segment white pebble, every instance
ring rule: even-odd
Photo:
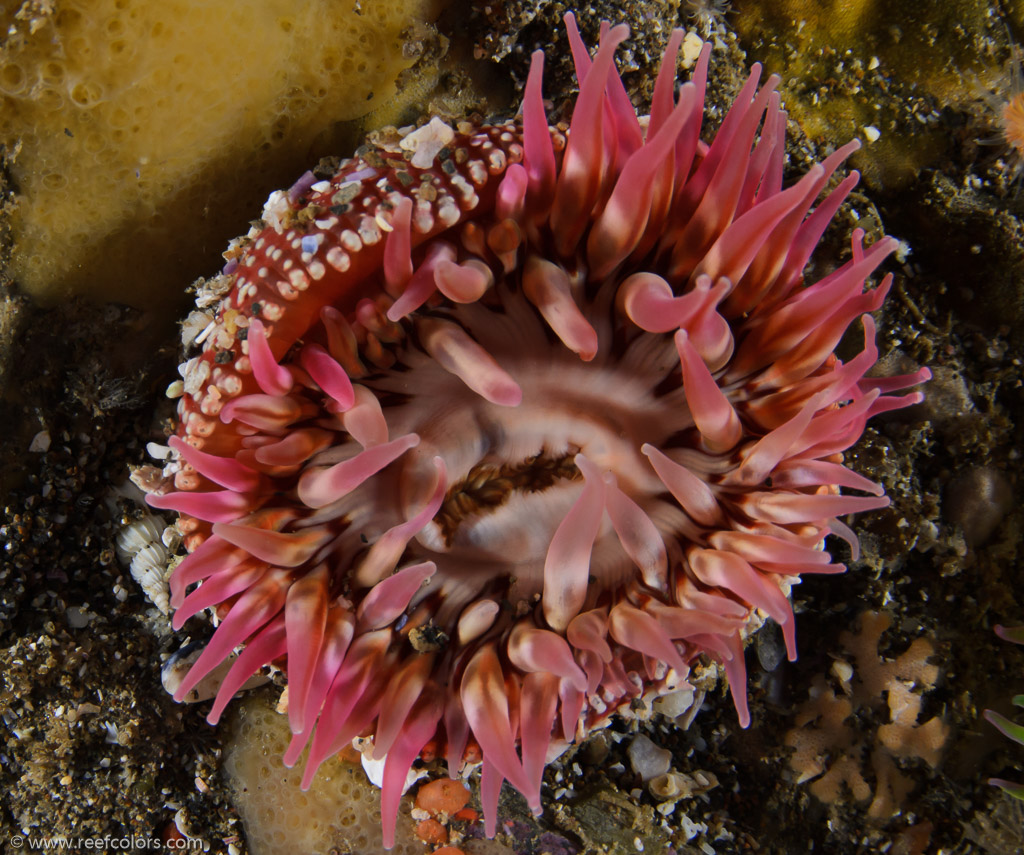
[[[646,781],[664,774],[669,770],[671,763],[671,752],[654,744],[648,737],[639,733],[632,741],[627,751],[633,771],[640,775],[642,780]]]

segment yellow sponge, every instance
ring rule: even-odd
[[[271,189],[290,183],[326,153],[339,154],[331,137],[338,123],[378,111],[394,97],[396,76],[414,63],[421,43],[404,38],[434,12],[437,0],[253,0],[246,2],[194,0],[28,0],[16,14],[0,12],[5,34],[0,45],[0,142],[14,158],[12,174],[19,201],[12,224],[14,238],[12,278],[26,290],[51,301],[76,291],[139,305],[153,305],[153,288],[180,288],[200,272],[212,272],[228,238],[243,231]]]
[[[226,740],[225,769],[235,794],[234,803],[242,818],[249,850],[254,855],[326,855],[331,852],[348,852],[363,855],[387,855],[381,844],[380,793],[367,779],[362,767],[334,757],[322,764],[309,792],[301,791],[302,762],[288,770],[280,760],[291,740],[287,717],[274,711],[269,693],[256,693],[237,706],[230,734]],[[427,848],[416,838],[411,817],[412,801],[406,796],[400,806],[394,847],[389,855],[423,855]]]

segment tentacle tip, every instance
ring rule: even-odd
[[[521,387],[517,384],[513,384],[494,390],[488,398],[491,402],[500,406],[511,407],[517,407],[522,403],[523,397],[523,393]]]
[[[629,37],[630,29],[628,25],[624,23],[620,23],[613,27],[609,32],[609,36],[616,44],[626,40]]]

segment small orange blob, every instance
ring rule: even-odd
[[[446,843],[448,839],[448,833],[444,826],[436,820],[432,819],[425,819],[417,823],[416,830],[416,834],[423,842],[431,844]]]
[[[482,752],[478,744],[474,741],[470,740],[463,754],[463,763],[472,764],[481,762],[483,758]]]
[[[438,749],[438,744],[436,738],[428,741],[420,751],[420,759],[425,763],[431,762],[437,757]]]
[[[417,794],[415,803],[417,807],[434,815],[443,812],[450,816],[464,808],[469,800],[470,794],[463,782],[445,778],[429,782],[421,787]]]
[[[169,821],[164,827],[161,833],[161,839],[164,844],[176,843],[186,839],[173,821]]]
[[[474,822],[479,818],[479,813],[472,808],[465,807],[452,815],[452,818],[463,821]]]
[[[337,756],[342,760],[349,763],[356,764],[361,763],[361,755],[358,750],[354,748],[351,744],[348,744],[339,751]]]

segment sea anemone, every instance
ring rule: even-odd
[[[727,28],[725,18],[729,10],[729,0],[687,0],[687,17],[704,38],[708,39],[713,35],[717,37],[723,34]]]
[[[984,714],[986,719],[1004,735],[1024,746],[1024,726],[1017,724],[994,710],[986,710]],[[1017,799],[1024,800],[1024,783],[1015,782],[1002,779],[992,778],[989,783],[1002,789],[1010,795]],[[995,626],[995,632],[1000,638],[1019,644],[1024,644],[1024,626],[1008,628],[1001,626]],[[1012,702],[1015,706],[1024,708],[1024,694],[1013,697]]]
[[[538,813],[545,762],[614,715],[684,690],[695,660],[723,665],[742,726],[749,724],[742,639],[768,615],[781,625],[790,659],[797,655],[789,589],[802,573],[841,573],[822,544],[829,533],[858,544],[838,517],[887,505],[881,486],[841,465],[870,416],[919,401],[921,395],[889,396],[929,376],[867,378],[877,356],[871,312],[881,307],[892,276],[866,291],[866,281],[898,243],[886,237],[865,248],[856,230],[850,258],[810,286],[801,275],[826,226],[858,179],[854,172],[816,201],[856,143],[845,145],[783,190],[785,118],[772,76],[761,86],[756,65],[710,144],[700,140],[709,47],[675,97],[675,64],[684,33],[671,34],[647,119],[637,118],[612,59],[628,30],[605,25],[592,60],[570,15],[565,18],[580,88],[569,126],[549,127],[541,96],[542,52],[534,54],[520,121],[452,128],[439,120],[359,150],[358,155],[270,197],[260,226],[231,248],[225,274],[203,288],[201,303],[222,297],[178,383],[180,426],[151,506],[178,511],[189,554],[170,579],[175,627],[204,608],[215,607],[220,625],[177,692],[177,698],[244,643],[208,715],[214,723],[245,678],[272,661],[288,672],[289,765],[310,747],[304,780],[355,736],[372,737],[372,759],[383,761],[382,806],[385,845],[391,844],[399,796],[417,757],[446,756],[453,777],[468,762],[479,762],[487,833],[494,835],[500,784],[508,780]],[[861,318],[864,350],[845,364],[832,353],[850,324]]]
[[[1011,43],[1010,55],[1005,72],[998,83],[995,91],[977,82],[975,87],[978,97],[986,104],[998,133],[978,140],[982,145],[998,146],[1006,174],[1006,186],[1018,186],[1024,172],[1024,68],[1024,52],[1016,43]]]

